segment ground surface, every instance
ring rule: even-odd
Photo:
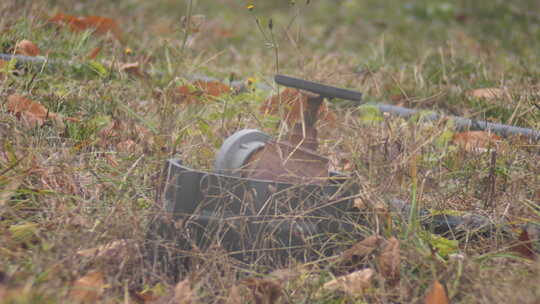
[[[365,236],[380,234],[386,239],[396,236],[399,250],[392,259],[401,275],[389,277],[383,264],[385,249],[366,256],[360,268],[374,270],[371,280],[353,291],[318,291],[335,274],[315,266],[297,265],[290,280],[240,271],[217,260],[191,271],[180,286],[142,260],[146,226],[155,209],[160,172],[167,158],[180,157],[193,168],[211,169],[215,152],[225,137],[242,128],[254,127],[275,135],[285,132],[275,124],[280,117],[261,114],[260,106],[271,93],[259,88],[270,85],[275,72],[297,76],[363,92],[366,99],[540,130],[540,4],[536,1],[295,1],[254,1],[138,1],[4,1],[0,3],[0,52],[30,54],[33,48],[20,43],[24,38],[39,47],[41,55],[71,63],[52,66],[15,66],[15,62],[4,62],[0,72],[0,300],[9,303],[54,303],[78,301],[116,303],[183,301],[240,303],[246,299],[262,304],[274,296],[291,303],[421,303],[435,282],[443,284],[452,303],[540,303],[540,265],[533,252],[535,246],[515,244],[535,237],[532,229],[526,236],[522,225],[540,225],[540,146],[527,138],[507,138],[493,143],[489,134],[479,134],[480,142],[454,130],[450,122],[422,122],[421,116],[406,120],[391,117],[339,100],[328,105],[333,113],[321,127],[321,152],[331,157],[337,167],[357,177],[365,191],[361,207],[391,223],[365,232]],[[455,242],[434,236],[397,217],[389,218],[376,202],[389,197],[396,197],[440,213],[474,212],[496,222],[507,222],[510,235],[496,232],[486,238]],[[244,81],[248,89],[240,93],[205,94],[192,82],[196,74],[216,77],[227,85],[231,79]],[[57,14],[111,17],[119,27],[65,18],[50,19]],[[241,286],[255,290],[255,296],[242,295]],[[44,108],[22,99],[18,95],[40,103]],[[109,244],[99,252],[91,250]],[[125,63],[139,63],[131,68]]]

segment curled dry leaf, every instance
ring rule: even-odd
[[[400,245],[399,240],[394,237],[392,237],[384,243],[381,253],[378,258],[378,264],[380,272],[385,279],[391,284],[394,284],[398,282],[400,278]]]
[[[184,279],[184,280],[178,283],[175,288],[174,291],[173,303],[178,304],[188,304],[195,303],[193,290],[191,289],[190,282],[188,279]]]
[[[532,245],[533,241],[532,241],[527,228],[523,228],[518,238],[518,243],[511,247],[512,251],[518,254],[522,257],[527,259],[534,260],[538,257]]]
[[[323,290],[330,291],[341,290],[352,296],[358,296],[363,294],[365,290],[371,287],[371,279],[375,273],[373,269],[368,268],[366,269],[362,269],[340,277],[328,282],[323,285]]]
[[[283,109],[285,116],[282,118],[291,126],[300,120],[302,116],[302,112],[307,108],[307,96],[301,93],[299,90],[291,88],[285,88],[279,95],[275,95],[266,100],[261,107],[260,110],[263,114],[279,115]],[[337,118],[336,114],[329,108],[326,102],[321,105],[317,114],[318,115],[318,119],[330,124],[331,126],[335,125]]]
[[[91,272],[75,281],[69,294],[69,296],[71,299],[81,303],[94,303],[98,302],[104,291],[105,287],[104,279],[104,275],[98,271],[94,271],[96,272]]]
[[[25,39],[18,42],[15,47],[15,53],[18,54],[28,56],[37,56],[40,54],[40,50],[36,44],[35,44],[31,41]]]
[[[431,287],[424,299],[424,304],[448,304],[449,300],[446,291],[444,287],[440,282],[436,280]]]
[[[50,117],[56,119],[59,117],[54,113],[50,112],[42,105],[40,103],[24,97],[23,96],[14,94],[9,96],[7,104],[8,111],[13,113],[20,119],[21,119],[30,126],[34,126],[36,125],[40,126],[44,124],[45,120]]]
[[[352,247],[346,250],[337,258],[337,262],[338,266],[345,267],[354,267],[361,262],[363,258],[368,256],[376,250],[382,242],[383,238],[377,235],[373,235],[368,237],[352,246]]]
[[[122,40],[122,33],[116,21],[112,19],[98,16],[93,16],[81,17],[73,16],[60,13],[51,18],[49,22],[60,25],[65,25],[69,26],[69,29],[75,32],[84,31],[84,30],[93,29],[94,33],[103,35],[104,34],[110,33],[118,40]]]
[[[205,97],[210,99],[221,96],[221,95],[231,93],[232,89],[228,86],[224,84],[217,81],[208,81],[198,80],[189,85],[185,85],[178,87],[177,91],[180,95],[184,102],[188,104],[195,103],[199,101],[199,97]]]
[[[498,88],[480,88],[478,89],[471,90],[466,93],[466,94],[472,97],[480,99],[490,100],[503,98],[507,93],[504,89]]]
[[[472,152],[483,152],[487,149],[495,146],[501,141],[501,137],[495,134],[489,132],[481,131],[469,131],[455,134],[452,139],[453,143],[458,145],[462,147],[466,150]]]
[[[128,249],[131,243],[127,240],[117,240],[98,247],[87,249],[77,251],[78,255],[91,258],[102,258],[113,259],[120,258],[128,255]]]
[[[139,77],[144,77],[144,73],[140,70],[140,66],[139,62],[133,62],[131,63],[124,63],[119,66],[119,70],[122,72]]]
[[[255,304],[269,304],[276,303],[282,295],[282,287],[277,281],[265,279],[253,278],[249,278],[242,281],[242,284],[246,286],[250,289],[255,300]]]

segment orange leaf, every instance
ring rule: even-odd
[[[204,96],[202,97],[210,98],[217,97],[223,94],[231,93],[232,89],[228,86],[217,81],[209,81],[197,80],[192,83],[192,86],[196,88],[191,90],[191,86],[185,85],[178,87],[177,91],[183,99],[185,103],[192,103],[197,102],[198,98],[196,97]]]
[[[92,60],[96,58],[100,52],[101,51],[101,47],[97,47],[95,48],[90,52],[89,53],[87,56],[88,61],[89,60]]]
[[[24,120],[33,126],[37,124],[39,126],[43,125],[43,124],[48,117],[55,118],[57,117],[57,115],[48,111],[45,107],[38,102],[32,100],[19,95],[14,94],[9,96],[7,104],[8,111],[13,113],[19,118]]]
[[[426,295],[424,299],[424,304],[448,304],[449,300],[444,287],[440,282],[436,280],[433,284],[431,288]]]
[[[307,96],[301,93],[299,90],[291,88],[285,88],[279,95],[275,95],[266,100],[261,107],[260,111],[265,114],[276,115],[280,114],[280,108],[284,108],[285,112],[285,116],[284,118],[291,127],[293,125],[301,119],[302,113],[307,107]],[[318,114],[318,119],[319,119],[334,125],[337,119],[336,115],[333,111],[329,109],[327,104],[323,103],[319,109]]]
[[[16,44],[15,49],[15,53],[27,56],[37,56],[40,54],[40,50],[32,41],[26,40],[21,40]]]
[[[69,294],[70,298],[78,301],[84,303],[96,303],[99,299],[103,293],[104,289],[104,277],[102,273],[98,271],[94,271],[80,278],[74,282],[72,289]]]
[[[117,40],[122,40],[122,33],[116,21],[110,18],[96,16],[78,17],[59,13],[51,18],[48,22],[55,23],[61,25],[69,25],[70,29],[75,32],[82,31],[89,29],[94,29],[94,33],[103,35],[110,32]]]
[[[458,145],[462,146],[465,150],[470,151],[481,151],[490,147],[494,145],[501,140],[501,137],[489,132],[481,131],[469,131],[467,132],[458,133],[453,136],[453,142]]]

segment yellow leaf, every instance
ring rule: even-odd
[[[446,304],[450,303],[443,285],[438,281],[436,280],[431,287],[431,288],[426,295],[425,299],[424,300],[424,304]]]

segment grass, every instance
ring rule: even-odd
[[[254,78],[256,84],[268,84],[275,71],[362,91],[367,101],[378,101],[531,128],[540,129],[539,91],[540,7],[535,1],[453,1],[433,0],[401,1],[299,1],[293,6],[287,1],[259,3],[249,12],[242,1],[193,1],[190,11],[206,16],[206,26],[197,34],[185,31],[180,22],[191,1],[46,1],[31,3],[7,0],[0,3],[0,52],[10,53],[20,39],[32,40],[51,59],[73,60],[74,65],[47,69],[25,68],[0,80],[0,291],[6,303],[58,303],[67,301],[74,282],[91,271],[102,271],[106,285],[101,301],[109,303],[135,302],[134,294],[151,289],[156,295],[173,295],[174,281],[142,260],[148,223],[155,210],[161,171],[167,159],[178,157],[191,167],[208,170],[213,166],[214,155],[224,138],[240,128],[258,128],[277,136],[281,131],[274,117],[262,115],[258,109],[270,92],[256,89],[186,106],[172,91],[198,73],[226,80]],[[345,158],[352,166],[348,170],[364,188],[371,202],[391,197],[413,200],[419,207],[442,212],[472,212],[518,225],[525,223],[540,224],[537,206],[540,200],[539,144],[523,138],[505,138],[493,164],[490,153],[466,152],[449,140],[455,132],[447,122],[420,122],[389,117],[381,121],[340,100],[330,104],[340,117],[335,127],[321,129],[322,153]],[[283,284],[284,300],[294,303],[420,303],[434,280],[443,282],[453,303],[536,303],[540,298],[538,263],[521,258],[509,250],[520,231],[515,230],[510,238],[501,232],[480,240],[462,240],[452,258],[431,252],[436,243],[424,231],[395,216],[388,224],[365,228],[364,236],[377,232],[386,237],[401,237],[401,281],[392,287],[378,273],[371,287],[358,299],[339,292],[315,296],[319,287],[334,276],[326,268],[302,267],[299,276]],[[247,276],[271,277],[264,273],[248,273],[235,267],[231,260],[220,255],[187,274],[199,302],[217,302],[226,299],[231,287]],[[115,18],[125,35],[123,43],[87,32],[74,33],[46,22],[53,12]],[[50,121],[39,127],[29,127],[7,110],[7,97],[15,92],[40,102],[52,112],[78,119],[57,124]],[[78,255],[78,250],[95,248],[119,239],[131,240],[126,251],[113,261]],[[144,79],[111,69],[110,62],[146,61]],[[504,88],[509,94],[489,100],[469,97],[468,90],[490,87]],[[102,49],[92,62],[84,59],[96,46]],[[363,266],[377,268],[376,258],[366,260]],[[374,212],[373,219],[384,216]]]

